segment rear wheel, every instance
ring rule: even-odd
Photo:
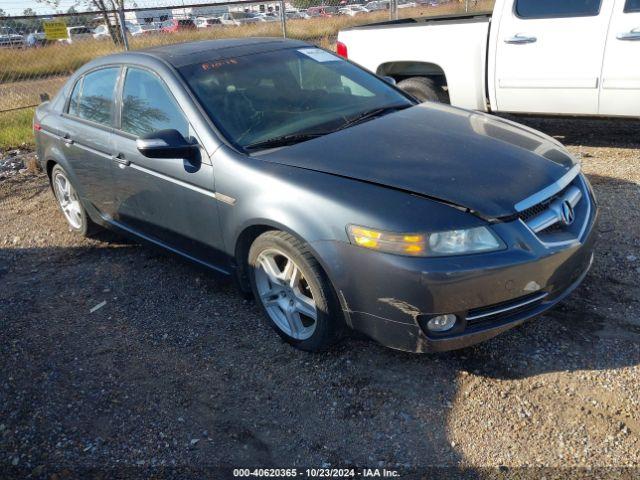
[[[401,89],[417,99],[421,102],[430,101],[444,103],[446,103],[445,95],[441,88],[433,79],[425,77],[412,77],[401,81],[396,85]]]
[[[284,232],[276,231],[268,231],[259,236],[251,246],[248,257],[249,273],[253,293],[263,312],[276,332],[289,343],[300,349],[308,351],[322,351],[340,339],[343,322],[341,310],[327,276],[304,243]]]
[[[75,188],[69,179],[66,171],[59,165],[55,165],[51,172],[51,182],[56,199],[61,210],[69,226],[72,231],[84,236],[90,236],[100,229],[89,217],[85,209],[81,203],[79,197]]]

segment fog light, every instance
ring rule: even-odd
[[[447,315],[442,315],[431,318],[428,322],[427,325],[428,330],[435,332],[444,332],[449,330],[453,328],[456,322],[457,316],[450,314],[445,314]]]

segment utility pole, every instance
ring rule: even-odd
[[[124,0],[120,0],[119,4],[118,15],[119,23],[123,44],[126,51],[130,50],[129,49],[128,38],[126,32],[125,20],[124,13]]]
[[[280,0],[280,9],[281,21],[283,38],[287,38],[286,25],[285,4],[285,0]]]
[[[396,20],[398,19],[398,15],[397,0],[390,0],[389,6],[390,14],[390,20]]]

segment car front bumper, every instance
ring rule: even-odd
[[[593,262],[597,211],[593,211],[588,228],[580,240],[560,246],[545,245],[519,220],[492,226],[507,244],[506,250],[485,254],[435,258],[415,258],[379,253],[341,242],[315,242],[312,246],[316,251],[335,288],[349,325],[388,347],[416,353],[459,349],[487,340],[552,308],[579,286]],[[459,318],[454,328],[444,334],[434,334],[425,329],[428,318],[443,314],[454,314]]]

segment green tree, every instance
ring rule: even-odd
[[[20,25],[21,29],[27,32],[31,32],[37,30],[40,24],[39,20],[35,18],[25,19],[20,20]],[[31,8],[25,8],[22,13],[23,16],[29,16],[34,17],[37,15],[36,11]]]

